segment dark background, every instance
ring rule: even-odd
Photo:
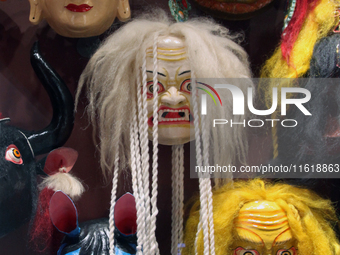
[[[48,124],[52,115],[50,102],[46,93],[30,66],[29,53],[31,47],[36,40],[40,40],[40,48],[47,61],[52,65],[67,84],[72,94],[75,95],[78,79],[88,60],[77,53],[77,47],[83,40],[62,37],[56,34],[44,21],[37,26],[32,25],[28,20],[29,12],[29,2],[25,0],[9,0],[0,3],[0,111],[4,117],[11,117],[11,124],[26,129],[40,129]],[[101,217],[108,217],[110,202],[111,183],[105,183],[99,164],[99,154],[92,141],[92,128],[88,124],[87,115],[83,112],[87,102],[83,96],[75,117],[75,123],[72,135],[65,146],[75,148],[79,153],[79,158],[72,171],[74,175],[82,179],[86,187],[86,191],[77,203],[80,222]],[[259,69],[266,59],[271,55],[279,41],[283,20],[283,11],[285,2],[281,0],[274,0],[270,7],[252,18],[244,21],[230,21],[214,19],[227,27],[233,32],[242,32],[244,36],[243,46],[248,53],[254,77],[258,77]],[[157,222],[157,236],[161,250],[161,254],[170,254],[171,202],[171,164],[169,160],[171,153],[171,148],[167,146],[160,146],[159,171],[159,195],[158,204],[160,212]],[[28,224],[0,239],[0,255],[7,255],[38,254],[27,248],[27,238]],[[259,133],[249,134],[249,152],[248,165],[255,165],[265,162],[271,157],[271,139],[266,130]],[[160,7],[170,13],[167,0],[130,0],[133,18],[145,8],[153,8]],[[185,201],[198,192],[198,179],[190,179],[186,173],[185,182]],[[119,195],[131,190],[129,182],[121,180],[119,188]],[[194,6],[190,16],[209,16]],[[112,32],[122,24],[116,22],[108,33]],[[189,145],[185,145],[187,160],[189,156]],[[186,161],[186,167],[190,163]]]

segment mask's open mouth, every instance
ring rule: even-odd
[[[158,124],[161,125],[172,125],[185,124],[189,124],[193,122],[193,117],[191,113],[190,112],[190,108],[186,106],[187,107],[177,108],[171,108],[162,106],[158,111]],[[148,125],[152,127],[153,125],[153,116],[150,116],[148,120]]]

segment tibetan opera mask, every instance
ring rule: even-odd
[[[120,20],[124,21],[130,18],[130,11],[129,0],[48,0],[29,0],[31,6],[29,19],[32,24],[38,24],[41,20],[45,19],[52,28],[59,34],[66,37],[79,38],[96,36],[105,32],[113,23],[116,17]]]
[[[162,36],[158,38],[157,53],[158,77],[157,90],[158,88],[158,138],[160,144],[169,145],[183,144],[190,141],[190,137],[194,137],[193,117],[193,112],[190,104],[191,92],[191,73],[189,60],[187,56],[186,48],[183,40],[179,38],[171,36]],[[149,139],[152,140],[153,115],[153,91],[154,87],[153,80],[153,52],[152,48],[148,48],[146,54],[147,84],[148,129]]]
[[[242,207],[237,218],[235,219],[236,235],[236,239],[231,247],[232,249],[232,255],[297,255],[297,250],[295,247],[296,241],[293,237],[289,226],[286,212],[274,202],[266,201],[256,201],[247,203]]]

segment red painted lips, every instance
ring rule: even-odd
[[[68,4],[68,5],[64,7],[66,8],[70,11],[75,12],[86,12],[92,9],[93,7],[94,6],[90,6],[86,4],[77,5],[73,4]]]
[[[158,111],[158,124],[161,125],[185,124],[191,124],[189,123],[193,122],[193,118],[190,112],[190,107],[186,106],[179,108],[173,108],[162,106],[161,106]],[[153,116],[150,116],[148,120],[148,124],[151,128],[153,125]]]

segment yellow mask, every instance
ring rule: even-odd
[[[294,246],[296,242],[292,235],[288,221],[288,219],[285,211],[274,202],[268,201],[253,201],[245,204],[241,209],[238,216],[235,221],[235,229],[237,238],[232,246],[233,251],[232,255],[296,255],[297,251]]]

